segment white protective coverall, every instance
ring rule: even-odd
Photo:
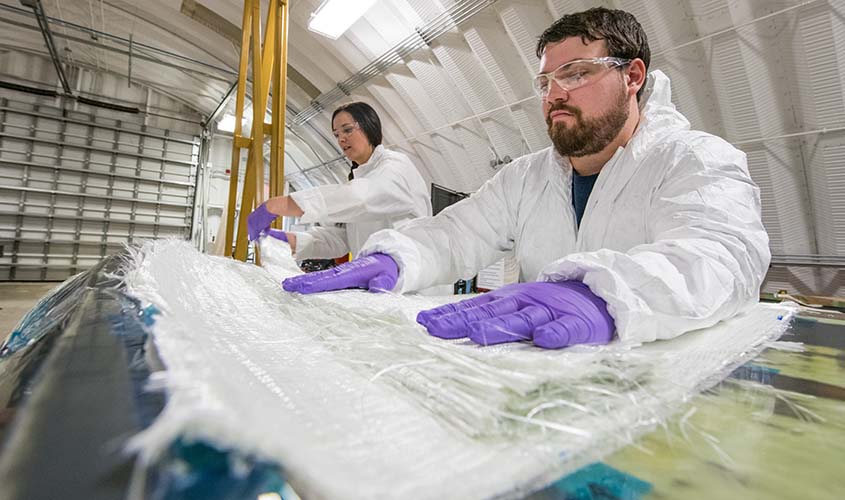
[[[327,185],[292,193],[291,197],[303,211],[300,221],[304,223],[319,222],[326,225],[304,232],[296,232],[296,260],[337,258],[351,251],[354,257],[370,235],[382,229],[395,227],[399,223],[412,219],[432,215],[432,209],[427,185],[409,158],[404,154],[387,150],[380,144],[374,150],[369,160],[356,168],[354,180],[342,185]],[[345,223],[345,227],[335,227],[333,223]]]
[[[606,301],[621,341],[641,342],[670,338],[694,329],[708,327],[739,312],[757,302],[760,286],[771,258],[767,234],[762,224],[759,190],[748,174],[745,154],[718,137],[690,129],[689,123],[672,105],[669,78],[660,71],[654,71],[642,99],[640,122],[631,140],[604,165],[589,198],[581,224],[578,230],[571,195],[572,169],[568,159],[557,154],[552,147],[522,157],[509,164],[471,196],[433,217],[416,220],[395,231],[379,231],[367,241],[360,254],[382,252],[391,255],[400,265],[400,278],[394,291],[405,292],[469,276],[502,257],[504,251],[513,249],[520,266],[520,281],[545,280],[581,280]]]

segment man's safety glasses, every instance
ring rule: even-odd
[[[539,74],[534,78],[533,86],[538,97],[545,98],[548,94],[553,80],[560,88],[568,92],[594,83],[604,75],[607,69],[623,67],[631,62],[631,60],[613,57],[594,58],[573,60],[559,67],[552,72]]]

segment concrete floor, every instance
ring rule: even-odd
[[[9,334],[23,316],[33,308],[37,302],[51,290],[59,285],[59,282],[2,282],[0,286],[0,343]]]

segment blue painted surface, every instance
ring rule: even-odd
[[[171,446],[167,455],[159,462],[156,487],[147,497],[154,500],[236,500],[254,498],[263,493],[276,493],[281,497],[285,484],[285,480],[278,466],[271,463],[255,460],[232,451],[222,450],[205,443],[178,441]]]
[[[561,479],[542,492],[547,498],[550,494],[554,499],[579,500],[638,500],[652,490],[652,485],[647,482],[602,463],[597,462],[584,467],[573,473]]]
[[[76,309],[80,299],[86,288],[85,283],[89,277],[89,272],[79,274],[68,280],[47,296],[41,299],[32,310],[26,314],[0,347],[0,358],[5,358],[35,343],[50,332],[62,327]]]
[[[780,370],[765,366],[752,363],[747,363],[733,371],[729,377],[740,380],[747,380],[756,382],[767,385],[771,385],[774,377],[779,374]]]

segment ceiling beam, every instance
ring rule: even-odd
[[[72,95],[72,90],[65,74],[64,69],[58,55],[52,33],[49,26],[43,7],[40,0],[19,0],[23,6],[31,8],[33,12],[46,45],[47,49],[56,71],[57,75],[65,94]]]

